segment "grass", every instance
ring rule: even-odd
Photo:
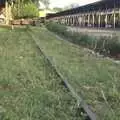
[[[44,28],[30,28],[32,29],[32,33],[35,35],[36,39],[39,43],[39,44],[46,55],[50,57],[53,62],[57,65],[57,67],[65,77],[67,77],[72,86],[77,90],[75,91],[85,99],[87,103],[91,105],[93,110],[97,113],[100,118],[100,120],[119,120],[120,112],[120,92],[119,94],[120,88],[120,79],[119,81],[120,75],[120,65],[114,63],[110,60],[106,58],[97,58],[94,56],[90,55],[86,52],[85,52],[84,48],[75,45],[66,41],[62,40],[58,37]]]
[[[48,22],[46,25],[47,29],[55,33],[69,41],[75,44],[91,49],[94,51],[99,53],[105,56],[113,57],[117,59],[119,59],[120,48],[120,44],[119,37],[115,34],[111,37],[112,36],[106,37],[108,36],[104,37],[106,36],[102,37],[104,36],[95,37],[95,36],[93,37],[88,34],[84,33],[82,33],[75,31],[71,30],[64,25],[59,24],[52,22]]]
[[[0,32],[6,32],[10,30],[11,28],[10,27],[6,27],[0,26]]]
[[[60,84],[61,81],[47,63],[32,39],[24,28],[20,28],[22,29],[16,29],[12,31],[0,32],[0,87],[0,120],[71,120],[75,119],[75,113],[76,111],[74,110],[75,104],[76,101],[72,98],[71,94],[62,86]],[[76,118],[77,120],[81,120],[81,118]]]

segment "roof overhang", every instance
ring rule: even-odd
[[[75,8],[67,10],[60,12],[57,13],[50,16],[50,17],[54,17],[68,15],[80,13],[84,13],[98,11],[103,11],[107,9],[120,8],[120,0],[100,0],[100,1],[89,4]]]

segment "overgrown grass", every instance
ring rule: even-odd
[[[40,52],[37,48],[34,42],[25,30],[26,29],[19,29],[15,30],[6,32],[1,32],[0,35],[0,90],[0,120],[71,120],[75,119],[75,114],[76,111],[74,110],[75,104],[75,100],[72,98],[70,93],[61,85],[61,81],[50,67]],[[80,120],[82,118],[76,118],[76,119]]]
[[[89,48],[106,56],[108,56],[119,57],[120,51],[120,41],[118,37],[114,35],[112,36],[114,37],[98,37],[100,38],[91,37],[86,34],[81,34],[83,33],[69,31],[66,26],[51,22],[49,23],[47,23],[46,26],[48,29],[49,30],[56,33],[61,36],[67,38],[68,41],[69,39],[69,41],[78,45],[79,45]]]
[[[97,58],[94,56],[90,55],[81,47],[75,45],[69,42],[65,41],[60,38],[56,37],[55,35],[44,28],[32,28],[32,30],[31,34],[33,34],[36,36],[36,40],[40,43],[39,44],[46,55],[50,57],[53,62],[57,65],[57,67],[65,77],[67,77],[72,86],[76,89],[77,93],[81,95],[86,101],[87,103],[91,105],[93,110],[97,113],[100,118],[100,120],[119,120],[120,112],[120,92],[119,94],[120,88],[120,80],[119,82],[120,74],[120,65],[117,65],[110,60],[106,58]]]
[[[12,28],[9,26],[1,26],[0,24],[0,32],[6,32],[10,30]]]

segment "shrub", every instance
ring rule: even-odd
[[[105,46],[108,51],[109,49],[110,55],[114,56],[118,56],[116,55],[120,53],[120,43],[118,37],[114,36],[113,38],[108,39],[108,42],[106,46]]]
[[[69,39],[66,39],[69,41],[76,44],[81,45],[85,47],[87,47],[96,51],[97,52],[102,53],[100,54],[106,55],[117,56],[120,52],[120,43],[118,37],[114,36],[115,37],[106,37],[94,38],[89,36],[85,34],[80,34],[82,33],[68,31],[66,26],[51,22],[49,22],[46,26],[49,30],[54,32]]]
[[[56,23],[50,22],[46,24],[46,25],[49,30],[61,35],[65,36],[65,31],[66,33],[67,29],[64,25],[60,25]]]
[[[32,18],[40,16],[39,15],[39,11],[34,3],[30,2],[25,4],[21,3],[20,4],[20,5],[16,3],[12,9],[12,12],[14,19],[27,18]]]
[[[38,17],[39,16],[39,12],[35,5],[36,4],[30,3],[26,4],[25,3],[23,10],[23,18],[31,18]]]

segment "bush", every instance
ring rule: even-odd
[[[19,8],[17,4],[16,3],[12,9],[12,12],[14,19],[28,18],[32,18],[40,16],[39,15],[39,11],[35,5],[35,4],[31,2],[29,3],[23,4],[22,2],[19,6]]]
[[[24,4],[23,13],[23,18],[31,18],[38,17],[39,16],[39,12],[35,5],[33,3],[29,3],[25,5]]]
[[[49,30],[61,35],[65,36],[65,34],[67,30],[67,29],[64,25],[60,25],[56,23],[50,22],[46,24],[46,25]]]
[[[108,39],[107,44],[106,46],[105,46],[108,51],[109,49],[110,55],[114,56],[118,56],[116,55],[120,53],[120,42],[118,38],[118,37],[115,36],[115,37]]]
[[[85,34],[80,34],[82,33],[68,31],[66,26],[51,22],[49,22],[46,26],[49,30],[54,32],[69,39],[66,39],[75,44],[81,45],[88,48],[95,50],[97,52],[101,53],[101,54],[109,56],[109,55],[112,56],[117,56],[120,52],[120,43],[118,37],[114,36],[115,37],[106,37],[94,38],[89,36]]]

